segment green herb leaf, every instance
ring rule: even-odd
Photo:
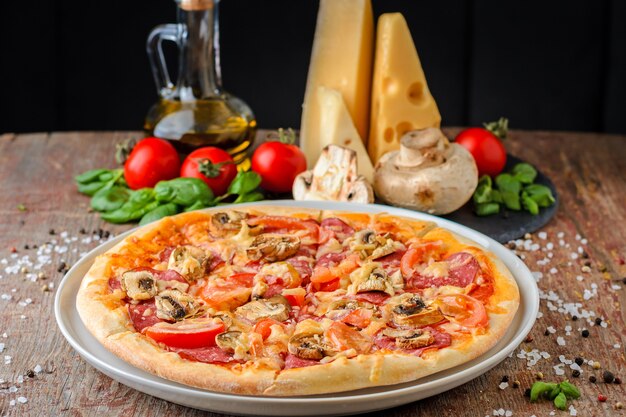
[[[566,405],[567,401],[566,396],[563,392],[560,392],[554,399],[554,404],[557,409],[562,410],[566,410]]]
[[[492,201],[492,195],[491,197],[492,189],[492,183],[491,179],[488,175],[484,175],[479,179],[477,187],[473,195],[473,200],[475,204],[488,203]]]
[[[241,195],[249,193],[256,190],[256,188],[260,185],[261,181],[260,175],[255,172],[251,171],[246,172],[240,171],[231,183],[228,189],[228,194],[233,195],[231,194]]]
[[[526,191],[523,191],[521,195],[521,199],[523,207],[532,215],[537,215],[539,212],[539,207],[536,201],[529,197],[529,196]]]
[[[79,183],[78,186],[78,191],[89,196],[93,196],[96,192],[103,188],[103,187],[107,184],[99,181],[95,181],[97,182],[83,183]]]
[[[128,188],[117,186],[113,186],[109,188],[103,188],[95,193],[91,201],[91,206],[95,211],[104,212],[113,211],[121,207],[130,197],[132,192]]]
[[[103,169],[97,169],[93,170],[90,170],[78,175],[74,178],[77,183],[82,184],[86,184],[91,182],[98,181],[99,176],[104,173],[109,172],[109,170]]]
[[[567,398],[576,399],[577,399],[581,396],[580,392],[577,388],[577,387],[572,384],[568,381],[564,381],[559,384],[562,393],[564,393]]]
[[[521,190],[521,183],[515,178],[510,174],[504,173],[506,174],[501,174],[496,177],[495,181],[501,194],[503,202],[507,208],[518,211],[522,209],[521,208],[519,194]]]
[[[253,192],[241,195],[233,202],[236,203],[242,203],[249,202],[260,201],[264,200],[264,196],[261,192],[255,191]]]
[[[477,204],[475,207],[475,211],[478,216],[485,216],[499,213],[500,209],[500,205],[497,203],[480,203],[482,204]]]
[[[536,178],[537,173],[536,169],[531,165],[527,163],[518,163],[512,168],[512,173],[517,180],[524,184],[532,184]]]
[[[128,200],[119,208],[110,212],[106,212],[101,214],[102,219],[114,223],[124,223],[139,219],[147,213],[160,205],[160,203],[155,200],[154,191],[152,188],[144,188],[133,192]]]
[[[205,182],[197,178],[188,178],[184,177],[166,181],[162,181],[156,184],[154,191],[156,200],[160,202],[171,202],[184,207],[188,207],[200,203],[203,208],[211,205],[214,197],[212,192]]]
[[[492,202],[496,203],[503,204],[503,200],[502,195],[499,190],[495,189],[492,189],[491,196]]]
[[[538,381],[533,384],[531,388],[530,399],[531,402],[535,402],[542,396],[549,394],[557,385],[556,383],[549,383]]]
[[[492,180],[490,176],[488,175],[484,175],[479,178],[477,186],[488,186],[486,187],[492,188]]]
[[[24,212],[28,210],[26,206],[23,204],[21,203],[17,205],[17,209],[22,212]]]
[[[548,207],[555,203],[555,199],[551,192],[550,188],[544,185],[538,184],[532,184],[525,187],[524,190],[528,195],[532,199],[537,203],[539,207]]]
[[[547,395],[550,400],[554,400],[561,391],[561,390],[558,384],[548,393],[550,394]]]
[[[508,134],[508,118],[500,117],[497,121],[485,123],[482,124],[486,129],[492,132],[497,137],[502,140],[506,139]]]
[[[167,203],[159,206],[146,213],[141,219],[139,223],[140,226],[153,222],[167,216],[170,216],[178,213],[178,206],[173,203]]]

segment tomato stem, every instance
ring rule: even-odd
[[[491,132],[501,140],[506,140],[508,133],[508,119],[504,117],[500,117],[497,121],[488,122],[483,124],[484,127]]]
[[[291,127],[286,130],[282,128],[279,128],[276,133],[272,132],[273,133],[268,134],[267,139],[271,141],[277,141],[286,144],[295,144],[296,136],[295,132]]]
[[[235,162],[231,161],[225,161],[217,163],[214,163],[207,158],[195,159],[198,164],[198,171],[202,174],[209,178],[214,178],[220,175],[221,167],[226,164],[231,164]]]

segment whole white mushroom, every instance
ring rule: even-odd
[[[374,179],[374,189],[378,197],[388,204],[434,214],[447,214],[463,206],[471,197],[477,185],[478,179],[478,171],[473,157],[464,147],[450,142],[439,128],[428,128],[407,132],[401,139],[400,150],[383,155],[376,165]]]

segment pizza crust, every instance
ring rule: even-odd
[[[402,383],[418,379],[472,360],[492,348],[505,333],[519,306],[519,291],[511,274],[501,261],[474,242],[437,227],[432,223],[403,218],[421,236],[439,238],[445,232],[465,248],[486,254],[482,262],[490,263],[496,273],[494,298],[497,302],[489,311],[490,326],[487,333],[474,335],[470,342],[460,342],[454,339],[450,347],[434,351],[427,351],[420,357],[395,352],[366,354],[349,359],[342,357],[325,364],[279,371],[252,364],[222,366],[186,360],[175,353],[163,350],[155,342],[135,331],[127,312],[127,307],[116,293],[111,294],[108,285],[109,255],[121,253],[138,238],[144,238],[157,234],[167,225],[179,228],[205,214],[185,213],[142,228],[118,244],[105,254],[98,257],[83,280],[77,296],[77,309],[82,320],[88,329],[106,348],[125,361],[141,369],[161,377],[195,387],[222,392],[250,395],[291,396],[320,394]],[[309,218],[345,217],[345,212],[269,206],[256,206],[242,211],[262,215],[282,215]]]

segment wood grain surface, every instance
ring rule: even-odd
[[[387,416],[492,416],[495,410],[511,410],[514,416],[547,416],[555,408],[547,401],[532,404],[523,394],[541,371],[547,381],[570,379],[580,388],[583,397],[571,402],[580,416],[626,416],[617,402],[626,403],[626,385],[602,383],[602,371],[609,370],[622,379],[626,377],[625,345],[626,341],[626,285],[622,281],[626,275],[626,137],[594,134],[513,131],[506,144],[508,151],[536,165],[553,180],[562,198],[557,216],[541,231],[547,234],[545,241],[536,234],[530,239],[539,245],[539,251],[518,251],[531,270],[542,274],[538,286],[551,300],[541,299],[541,316],[526,341],[517,349],[512,357],[482,376],[451,391],[420,401],[378,413]],[[115,166],[113,155],[115,143],[130,137],[141,137],[138,132],[76,133],[0,135],[0,415],[23,416],[136,416],[153,415],[208,416],[213,414],[182,407],[141,393],[116,382],[85,363],[63,338],[53,318],[53,301],[56,288],[62,277],[62,261],[71,266],[85,252],[99,244],[93,236],[121,233],[133,225],[114,226],[101,221],[97,214],[89,212],[89,199],[77,192],[71,177],[88,169]],[[604,318],[608,326],[590,325],[584,320],[573,321],[570,315],[558,311],[559,301],[581,303],[583,308]],[[569,366],[565,366],[565,376],[556,375],[553,366],[560,364],[559,354],[572,361],[577,356],[599,362],[599,370],[585,363],[581,377],[575,379]],[[551,355],[528,370],[525,359],[517,357],[520,349],[547,352]],[[504,376],[508,376],[510,387],[498,388]],[[579,329],[589,329],[589,338],[583,338]],[[598,402],[598,394],[607,395],[606,402]],[[588,382],[589,375],[597,376],[598,383]],[[37,269],[38,251],[44,264]],[[543,335],[550,325],[557,331]],[[568,411],[556,411],[556,415],[569,415]],[[56,245],[41,247],[55,239]],[[520,382],[520,388],[511,387],[516,380]],[[566,326],[573,327],[568,336]]]

